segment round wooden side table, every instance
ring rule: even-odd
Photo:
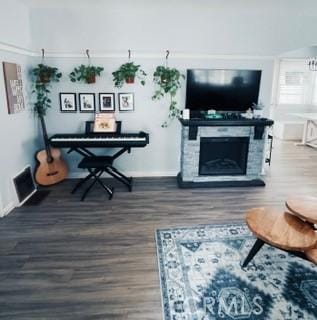
[[[309,196],[294,196],[288,198],[286,202],[286,206],[290,212],[304,220],[312,224],[315,230],[317,230],[316,226],[317,222],[317,197]],[[316,249],[312,249],[305,252],[308,259],[317,264],[317,247]]]
[[[288,198],[286,202],[286,206],[292,213],[300,218],[313,224],[317,224],[317,199],[316,197],[308,196],[295,196],[297,197],[292,197]]]
[[[304,252],[310,250],[316,250],[317,246],[317,236],[311,224],[306,222],[291,214],[282,210],[271,208],[253,208],[246,213],[246,222],[250,230],[258,238],[242,265],[244,269],[262,247],[264,243],[266,243],[283,250],[290,251],[294,254],[303,258],[307,259],[307,258]]]

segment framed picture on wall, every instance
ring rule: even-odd
[[[76,95],[75,93],[61,93],[59,94],[60,106],[60,111],[63,112],[67,113],[68,112],[70,113],[77,112]]]
[[[119,100],[119,111],[121,112],[130,111],[134,111],[134,94],[132,93],[120,93],[118,94]]]
[[[99,111],[102,112],[114,112],[115,110],[115,94],[113,93],[99,93]]]
[[[5,86],[7,99],[8,114],[14,114],[23,111],[25,108],[23,93],[22,76],[22,71],[21,66],[14,63],[3,62],[3,69]]]
[[[79,108],[80,112],[85,113],[90,113],[88,112],[94,113],[96,108],[95,105],[95,94],[93,93],[79,93]]]

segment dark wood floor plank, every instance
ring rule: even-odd
[[[275,140],[272,164],[266,177],[267,186],[263,188],[178,189],[175,178],[134,178],[134,188],[132,194],[122,186],[114,182],[116,189],[113,199],[109,201],[101,188],[97,187],[87,198],[84,203],[80,202],[80,193],[72,196],[70,192],[76,181],[68,180],[51,188],[51,193],[40,206],[17,208],[8,216],[0,220],[0,319],[66,319],[157,320],[162,319],[158,270],[155,243],[155,229],[242,221],[247,208],[270,205],[282,208],[287,197],[292,194],[303,195],[317,193],[317,150],[305,147],[297,147],[292,143],[281,143]]]

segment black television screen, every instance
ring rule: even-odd
[[[261,70],[232,70],[228,69],[224,70],[216,69],[192,69],[187,71],[186,109],[194,110],[206,110],[213,109],[219,111],[245,111],[252,106],[253,103],[257,103],[259,94],[261,75]]]

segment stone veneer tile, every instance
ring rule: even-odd
[[[196,182],[211,181],[243,181],[256,179],[260,177],[262,170],[262,166],[266,141],[266,139],[258,140],[254,140],[254,127],[198,127],[197,140],[188,140],[189,128],[183,126],[182,128],[181,173],[184,181],[192,181]],[[199,176],[198,170],[199,168],[199,161],[200,139],[202,137],[249,137],[249,149],[247,167],[247,174],[239,176]],[[267,137],[267,130],[264,131],[263,137]]]

